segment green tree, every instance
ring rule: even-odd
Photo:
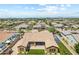
[[[49,30],[47,31],[51,32],[55,32],[55,29],[51,27],[47,29]]]
[[[33,25],[30,24],[28,27],[28,30],[32,30],[33,26]]]
[[[18,30],[19,34],[20,32],[22,36],[24,34],[24,32],[21,28]]]
[[[78,54],[79,54],[79,43],[77,44],[75,44],[75,49]]]

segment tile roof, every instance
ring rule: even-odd
[[[31,42],[29,41],[34,42],[45,42],[45,44],[46,48],[51,46],[55,46],[58,47],[54,39],[53,34],[47,31],[40,31],[42,32],[37,32],[33,33],[35,32],[26,33],[24,34],[23,39],[25,39],[25,40],[22,44],[22,45],[27,46],[28,42]]]

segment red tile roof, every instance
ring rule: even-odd
[[[7,38],[13,33],[11,32],[1,31],[0,34],[0,42],[4,41],[5,39],[6,41],[6,37]]]

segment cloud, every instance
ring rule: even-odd
[[[61,3],[61,7],[64,7],[66,5],[62,4]]]
[[[56,6],[47,6],[49,5],[45,6],[46,7],[35,9],[38,11],[44,12],[45,11],[49,12],[52,11],[57,11],[62,10],[60,11],[64,10],[63,11],[67,9],[66,7],[62,5],[62,7]]]
[[[56,11],[55,11],[51,12],[48,12],[48,14],[55,15],[60,13]]]
[[[35,9],[35,7],[24,7],[25,10],[31,10]]]
[[[0,9],[1,12],[8,12],[8,9]]]
[[[71,7],[71,5],[69,4],[62,4],[59,6],[64,7]]]
[[[47,11],[49,12],[45,11],[44,12],[34,11],[28,12],[20,11],[18,12],[14,11],[10,11],[8,12],[4,12],[0,13],[1,16],[0,17],[42,17],[55,15],[60,13],[56,11],[51,12],[53,11]]]
[[[28,7],[24,7],[25,10],[26,8],[26,10],[30,8]]]
[[[45,9],[49,11],[53,10],[57,10],[59,8],[56,6],[46,6],[46,8]]]
[[[31,7],[31,9],[36,9],[33,7]]]
[[[39,8],[35,10],[41,12],[45,11],[45,9],[43,8]]]
[[[41,11],[50,11],[57,10],[59,8],[56,6],[46,6],[42,8],[39,8],[36,10]]]
[[[22,6],[16,5],[16,6],[13,7],[17,8],[22,8]]]
[[[24,10],[24,11],[16,11],[16,9],[15,10],[0,9],[0,14],[2,18],[2,15],[3,15],[3,18],[5,15],[6,17],[11,16],[11,17],[20,17],[21,16],[21,17],[30,16],[32,17],[34,16],[36,17],[36,16],[55,16],[55,15],[68,15],[70,13],[66,11],[66,12],[63,12],[64,10],[67,10],[68,7],[71,7],[71,5],[68,5],[68,4],[66,5],[65,4],[59,5],[59,6],[58,5],[44,5],[39,7],[34,7],[33,5],[32,7],[25,6],[22,10]],[[19,9],[17,9],[17,10],[19,10]],[[19,7],[18,8],[19,8]],[[30,11],[31,10],[31,11]]]
[[[71,7],[71,5],[69,4],[66,5],[67,7]]]
[[[67,9],[64,7],[59,9],[63,11]]]

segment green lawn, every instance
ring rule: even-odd
[[[61,55],[71,55],[71,52],[60,42],[59,44],[58,42],[59,50]]]
[[[32,49],[26,54],[31,55],[44,55],[45,53],[43,49]]]

